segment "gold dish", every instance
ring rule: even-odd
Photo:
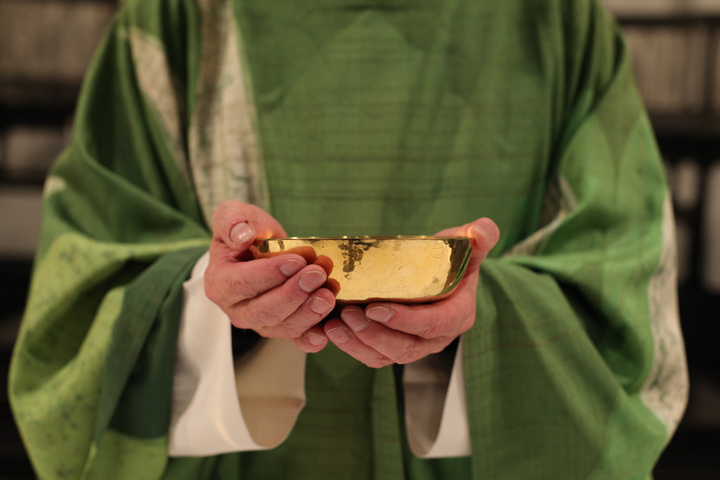
[[[333,266],[328,278],[327,286],[333,290],[339,303],[365,303],[375,301],[393,301],[407,303],[434,301],[449,295],[462,278],[470,257],[471,250],[468,237],[400,236],[396,237],[308,237],[274,238],[257,241],[253,249],[256,258],[265,257],[291,252],[306,256],[308,247],[312,248],[320,263],[321,256],[328,257],[332,262]]]

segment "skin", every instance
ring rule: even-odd
[[[457,337],[471,328],[475,320],[479,268],[499,238],[499,229],[493,221],[486,218],[438,232],[436,236],[465,236],[471,239],[472,255],[464,277],[451,295],[433,303],[413,305],[386,302],[344,307],[339,318],[331,318],[321,324],[335,306],[334,294],[325,285],[328,267],[322,260],[296,254],[289,254],[266,258],[253,259],[250,248],[256,238],[281,237],[287,236],[281,225],[265,211],[253,205],[235,201],[225,201],[217,208],[212,219],[213,238],[210,247],[210,262],[205,274],[205,294],[226,313],[235,327],[253,330],[264,337],[289,339],[303,352],[312,353],[322,350],[330,341],[343,351],[370,367],[377,368],[395,363],[404,364],[413,362],[443,350]]]

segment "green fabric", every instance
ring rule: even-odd
[[[668,239],[662,234],[668,192],[651,129],[632,83],[630,63],[614,22],[595,0],[358,1],[170,0],[127,0],[95,59],[82,93],[72,142],[48,178],[44,225],[29,304],[11,368],[10,392],[16,419],[40,479],[110,478],[227,479],[412,479],[647,479],[672,430],[663,413],[643,401],[655,373],[658,324],[651,314],[651,280],[668,268],[659,263]],[[183,279],[208,241],[207,216],[222,195],[238,196],[260,184],[265,203],[290,235],[362,235],[427,234],[485,216],[497,221],[503,237],[481,269],[476,325],[464,336],[466,390],[473,451],[469,458],[420,460],[408,452],[397,369],[370,370],[332,347],[308,358],[306,384],[308,401],[287,441],[274,450],[200,458],[166,458],[169,383]],[[668,411],[682,407],[683,383],[674,378],[653,385],[674,400]],[[225,112],[225,101],[241,109]]]
[[[123,478],[133,478],[137,480],[150,480],[159,478],[166,469],[167,459],[167,440],[164,436],[152,438],[145,438],[129,435],[110,429],[104,433],[97,447],[93,446],[92,453],[92,461],[88,463],[88,469],[84,476],[88,478],[108,479]],[[78,478],[74,472],[63,472],[66,478]]]
[[[144,438],[163,437],[169,426],[167,407],[171,400],[175,350],[179,324],[177,320],[182,312],[182,283],[197,259],[206,249],[201,247],[193,251],[184,251],[167,254],[159,259],[142,274],[126,289],[121,320],[116,322],[102,386],[103,395],[95,435],[99,438],[109,425],[115,430]],[[168,287],[164,279],[177,279],[175,284]],[[137,358],[136,363],[132,365],[125,361],[126,357]]]
[[[43,225],[28,304],[11,365],[9,391],[16,420],[39,478],[108,478],[91,474],[94,459],[112,457],[97,451],[97,445],[115,445],[101,442],[101,430],[117,412],[104,409],[114,404],[124,389],[123,379],[133,369],[150,332],[174,328],[152,325],[168,297],[179,298],[171,293],[198,255],[198,248],[206,249],[210,239],[187,175],[169,149],[166,136],[132,79],[134,70],[126,36],[121,33],[127,18],[116,21],[89,72],[77,110],[71,143],[53,167],[46,184]],[[134,478],[148,456],[166,456],[166,440],[146,443],[156,454],[124,457],[117,478]],[[136,299],[141,292],[142,303],[125,303],[126,296]],[[168,379],[160,387],[158,394],[167,395]],[[166,403],[161,421],[167,422],[168,414]],[[134,413],[146,419],[144,408]],[[171,337],[164,342],[175,349]],[[173,365],[166,365],[160,370],[171,371]],[[136,333],[132,343],[125,342]]]

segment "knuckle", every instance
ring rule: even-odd
[[[205,284],[204,289],[206,297],[212,302],[217,305],[221,305],[222,301],[222,296],[218,293],[216,289],[211,286],[212,285]]]
[[[253,283],[250,278],[245,275],[232,275],[227,282],[228,290],[232,292],[236,297],[240,297],[244,299],[250,298],[256,296],[256,294],[253,290]]]
[[[203,279],[203,285],[206,296],[214,303],[221,306],[228,306],[230,303],[228,299],[233,297],[233,288],[231,282],[228,282],[226,272],[219,266],[211,263],[206,270]]]
[[[206,281],[204,285],[204,291],[207,298],[212,302],[219,306],[223,307],[227,306],[226,297],[221,291],[218,287],[215,282],[208,282]]]
[[[373,357],[362,362],[366,365],[371,368],[377,369],[385,367],[394,363],[390,359],[383,357]]]
[[[229,199],[223,201],[218,205],[213,213],[211,218],[211,222],[221,222],[233,211],[238,211],[238,212],[242,210],[242,202],[237,200]],[[215,223],[210,224],[215,225]]]
[[[385,348],[387,341],[386,337],[379,332],[368,328],[364,330],[359,332],[355,332],[362,340],[364,344],[376,350],[381,351],[385,350]]]
[[[300,328],[296,326],[291,325],[286,322],[283,322],[278,325],[278,328],[283,338],[291,339],[293,340],[298,339],[306,332]]]
[[[433,321],[429,322],[425,328],[418,334],[421,338],[430,340],[447,336],[453,332],[460,330],[464,331],[472,326],[475,316],[475,312],[474,308],[467,309],[448,304],[444,315],[436,317]]]
[[[264,302],[257,301],[249,303],[248,307],[249,317],[253,319],[257,323],[263,326],[276,326],[282,322],[285,318],[278,309],[272,307]]]
[[[419,346],[415,343],[412,343],[406,347],[395,360],[397,364],[405,364],[412,363],[425,356],[421,354]]]
[[[419,336],[424,339],[431,339],[436,338],[443,335],[447,328],[447,319],[442,319],[436,321],[430,322],[428,326],[424,329]]]
[[[220,236],[222,231],[224,230],[224,226],[230,209],[230,201],[226,200],[218,205],[218,206],[213,213],[211,219],[211,227],[215,236]]]
[[[447,346],[451,343],[453,339],[451,338],[445,338],[440,342],[435,342],[430,348],[428,354],[436,354],[441,352],[444,351]]]
[[[280,338],[277,331],[272,327],[261,326],[257,326],[251,329],[259,335],[264,338]]]
[[[299,307],[303,304],[310,298],[311,294],[300,289],[297,284],[291,285],[291,288],[288,288],[288,292],[287,303]]]
[[[459,329],[460,333],[462,333],[466,332],[471,329],[474,325],[475,321],[475,317],[473,314],[472,316],[466,317],[463,321],[459,323]]]
[[[244,330],[252,330],[262,336],[267,336],[263,326],[253,324],[253,323],[248,321],[242,313],[238,314],[238,309],[235,308],[230,311],[226,312],[230,320],[233,327]]]
[[[206,290],[209,286],[214,286],[217,282],[219,271],[218,267],[214,262],[210,262],[204,273],[203,279]]]

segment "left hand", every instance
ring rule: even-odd
[[[499,238],[499,229],[491,219],[483,218],[466,225],[441,231],[435,236],[465,236],[471,239],[472,253],[464,277],[451,295],[433,303],[416,305],[385,302],[368,304],[364,309],[359,306],[348,306],[341,311],[341,319],[331,319],[323,327],[326,335],[340,349],[370,367],[378,368],[395,363],[404,364],[417,361],[428,355],[442,351],[457,337],[471,328],[475,320],[479,268],[489,252],[496,244]]]

